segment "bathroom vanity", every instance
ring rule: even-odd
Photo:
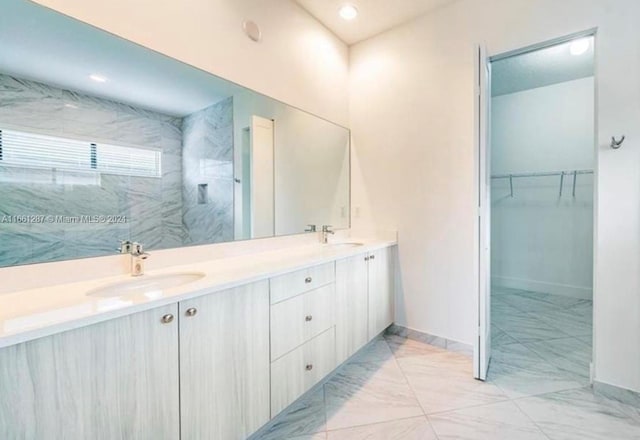
[[[0,91],[0,194],[0,420],[0,439],[191,439],[241,440],[249,437],[392,323],[396,237],[355,239],[351,236],[351,162],[349,129],[125,40],[26,0],[14,0],[3,6],[0,33]],[[350,241],[335,240],[344,232]]]
[[[175,287],[127,290],[127,275],[0,295],[2,302],[0,342],[0,435],[2,439],[82,438],[101,439],[245,439],[297,399],[392,323],[396,251],[394,240],[362,240],[356,244],[318,244],[216,260],[147,272],[148,279],[185,273],[200,274],[195,280]],[[51,310],[29,311],[27,305],[46,295],[57,295],[58,303],[51,302]],[[122,286],[124,293],[120,296],[112,286]]]

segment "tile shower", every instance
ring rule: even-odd
[[[129,176],[102,173],[96,178],[95,172],[62,172],[51,169],[0,166],[0,217],[20,215],[56,215],[67,216],[90,215],[125,216],[127,222],[114,224],[64,223],[0,224],[0,266],[61,260],[73,258],[114,254],[120,240],[130,239],[142,242],[149,249],[170,248],[194,243],[227,241],[233,237],[233,213],[232,172],[233,140],[232,131],[233,103],[231,98],[184,118],[163,114],[6,75],[0,75],[0,128],[11,128],[59,137],[155,148],[162,151],[162,174],[160,178]],[[201,175],[210,180],[208,199],[204,205],[195,206],[193,196],[196,186],[192,179]],[[202,220],[215,218],[215,227],[207,227]],[[61,201],[52,206],[51,200]]]

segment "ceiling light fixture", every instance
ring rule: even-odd
[[[92,74],[88,77],[92,80],[96,82],[103,83],[107,82],[108,79],[105,77],[101,75],[97,74]]]
[[[358,14],[358,9],[353,5],[349,4],[345,4],[340,8],[339,13],[340,17],[348,21],[352,20],[356,18]]]
[[[584,38],[573,41],[570,46],[570,53],[575,56],[581,55],[588,51],[590,47],[590,38]]]

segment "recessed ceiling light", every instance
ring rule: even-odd
[[[590,47],[590,38],[584,38],[573,41],[570,46],[570,53],[575,56],[581,55],[588,51]]]
[[[340,17],[346,20],[352,20],[356,18],[358,14],[358,12],[357,8],[353,5],[349,4],[345,4],[340,8],[339,13]]]
[[[92,74],[88,77],[92,80],[96,82],[103,83],[107,82],[108,79],[105,77],[101,75],[97,74]]]

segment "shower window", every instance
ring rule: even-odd
[[[107,174],[114,174],[145,177],[161,177],[162,173],[161,167],[162,151],[142,147],[120,146],[18,131],[14,130],[0,129],[0,165],[6,165],[25,168],[58,169],[73,171],[92,171]]]

